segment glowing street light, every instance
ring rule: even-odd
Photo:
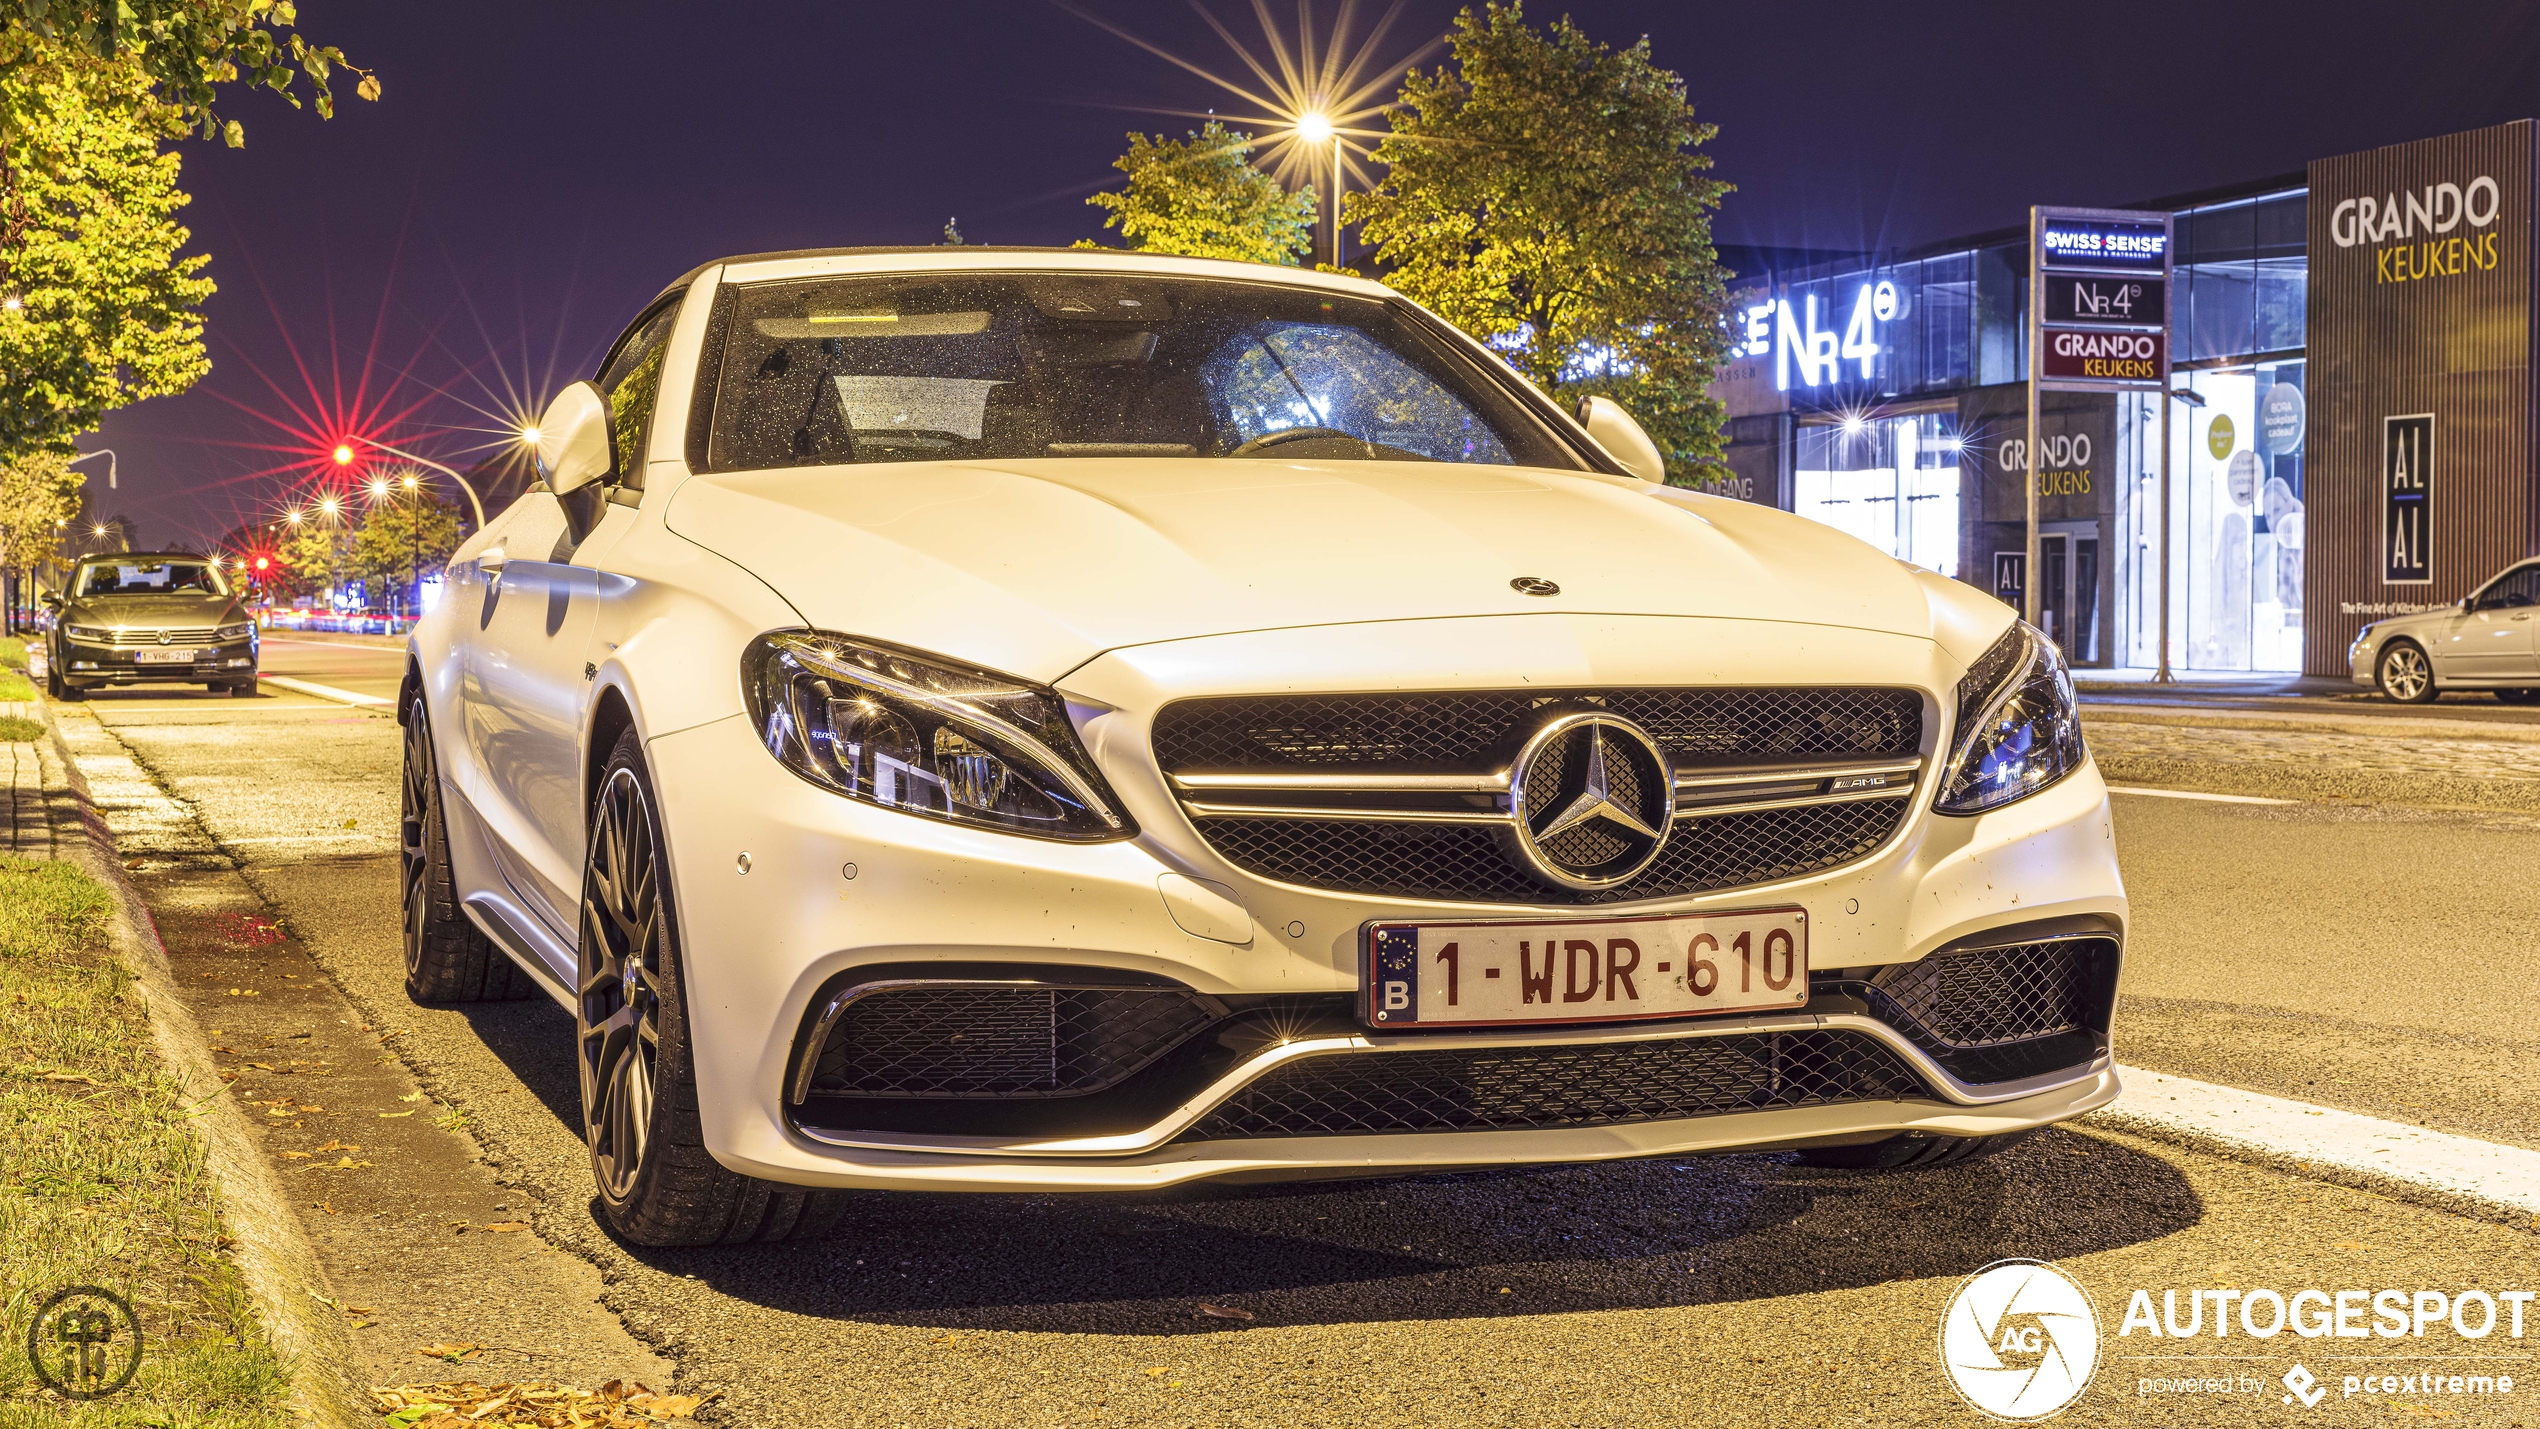
[[[520,428],[519,435],[523,444],[532,447],[536,446],[540,435],[539,428],[533,424],[525,424]]]
[[[1303,114],[1296,120],[1295,127],[1298,137],[1309,144],[1321,144],[1334,136],[1334,127],[1329,117],[1318,110]]]
[[[333,450],[333,459],[339,466],[351,464],[355,458],[354,449],[348,444],[339,444]]]

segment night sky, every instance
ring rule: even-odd
[[[1196,127],[1174,111],[1249,112],[1249,105],[1043,0],[852,0],[829,4],[303,3],[304,31],[381,74],[382,102],[343,101],[331,123],[253,93],[230,102],[249,147],[186,146],[187,216],[221,290],[207,307],[213,373],[188,394],[123,409],[84,445],[117,449],[123,486],[110,494],[95,462],[96,514],[131,516],[146,545],[201,544],[278,507],[336,412],[387,414],[396,440],[463,467],[511,393],[540,397],[581,376],[639,306],[692,265],[725,255],[798,247],[935,242],[949,216],[971,242],[1063,245],[1100,229],[1084,195],[1109,185],[1126,130]],[[1684,74],[1700,116],[1718,124],[1717,174],[1737,185],[1717,223],[1720,242],[1853,249],[1908,246],[2022,222],[2028,203],[2115,204],[2298,170],[2308,159],[2540,114],[2540,16],[2532,3],[1864,4],[1577,0],[1566,11],[1609,44],[1649,35],[1659,62]],[[1221,75],[1241,64],[1186,5],[1169,0],[1081,0],[1079,6]],[[1375,57],[1388,63],[1444,31],[1455,0],[1409,0]],[[1248,0],[1205,0],[1255,52],[1265,52]],[[1264,0],[1292,31],[1296,0]],[[1385,7],[1359,5],[1362,34]]]

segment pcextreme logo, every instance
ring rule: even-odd
[[[1943,1314],[1939,1337],[1940,1359],[1954,1389],[1969,1406],[1990,1417],[2009,1422],[2028,1422],[2051,1417],[2077,1400],[2091,1382],[2099,1361],[2100,1327],[2092,1299],[2079,1283],[2049,1262],[2011,1258],[1982,1268],[1958,1285]]]

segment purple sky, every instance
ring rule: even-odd
[[[188,217],[221,291],[207,306],[213,373],[188,394],[124,409],[84,445],[118,450],[122,489],[98,494],[98,513],[131,515],[148,544],[201,543],[276,505],[308,415],[352,408],[399,415],[395,438],[459,465],[507,390],[543,395],[580,376],[642,303],[695,263],[732,253],[845,244],[934,242],[949,215],[972,242],[1063,244],[1099,230],[1083,196],[1106,185],[1125,130],[1191,127],[1169,111],[1248,106],[1043,0],[743,5],[698,3],[341,5],[305,0],[306,31],[380,72],[383,102],[345,101],[331,123],[249,94],[227,108],[248,130],[245,151],[187,145]],[[2019,222],[2028,203],[2114,203],[2292,171],[2311,158],[2540,114],[2540,17],[2526,0],[2384,4],[1705,4],[1684,0],[1583,0],[1529,6],[1538,21],[1567,13],[1612,44],[1648,34],[1659,62],[1684,74],[1699,113],[1720,126],[1716,172],[1737,185],[1718,223],[1720,241],[1850,248],[1914,244]],[[1220,74],[1240,63],[1179,0],[1079,0],[1080,6]],[[1454,0],[1408,0],[1379,59],[1400,57],[1446,27]],[[1206,0],[1232,31],[1262,50],[1248,0]],[[1292,27],[1295,0],[1265,0]]]

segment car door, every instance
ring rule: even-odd
[[[613,500],[613,487],[591,487],[562,500],[542,489],[529,495],[501,521],[499,570],[481,585],[461,681],[470,751],[484,782],[484,820],[494,836],[494,855],[513,891],[569,942],[574,935],[585,830],[580,739],[591,699],[590,652],[599,600],[601,562],[633,523],[635,511]],[[618,472],[630,470],[643,452],[658,383],[661,353],[677,311],[676,297],[648,313],[619,340],[598,381],[611,403]]]
[[[2535,650],[2535,615],[2540,615],[2540,566],[2523,566],[2501,575],[2470,599],[2468,610],[2446,618],[2436,655],[2440,675],[2449,679],[2488,680],[2540,677],[2540,650]]]

